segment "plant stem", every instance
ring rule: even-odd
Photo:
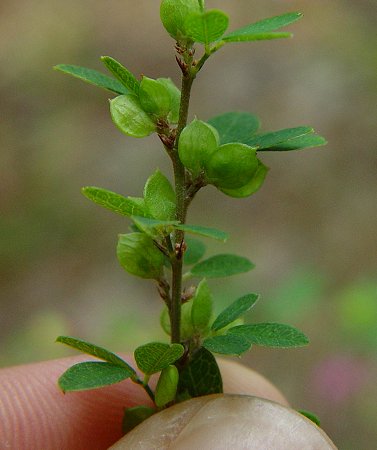
[[[178,143],[179,137],[187,122],[191,89],[195,75],[191,73],[192,56],[187,49],[186,58],[187,71],[183,71],[182,79],[181,100],[178,125],[172,157],[175,181],[176,201],[176,218],[181,224],[185,223],[187,210],[186,194],[186,174],[185,169],[178,156]],[[169,312],[171,325],[171,343],[180,343],[181,304],[182,286],[182,274],[183,258],[182,243],[184,239],[184,231],[177,230],[174,237],[175,253],[171,260],[172,266],[172,282],[171,303]]]
[[[143,381],[138,378],[134,378],[136,379],[132,379],[132,381],[139,385],[143,387],[146,392],[153,402],[155,401],[155,397],[153,392],[147,382]]]

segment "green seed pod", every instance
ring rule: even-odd
[[[187,302],[182,304],[181,311],[181,321],[180,332],[182,340],[190,339],[194,332],[191,317],[192,302]],[[171,326],[170,322],[169,313],[167,307],[164,307],[161,313],[160,319],[160,323],[163,329],[167,335],[171,336]]]
[[[200,13],[201,11],[198,0],[162,0],[160,8],[160,17],[163,25],[169,34],[177,41],[187,40],[184,26],[184,22],[187,16],[192,13]]]
[[[262,162],[258,160],[258,167],[256,171],[251,179],[248,183],[240,188],[234,189],[224,189],[220,188],[221,191],[227,195],[236,198],[244,198],[249,196],[255,193],[262,185],[269,169]]]
[[[186,168],[187,168],[192,172],[194,176],[198,176],[201,171],[205,168],[207,162],[218,149],[219,143],[219,136],[217,130],[210,125],[200,120],[194,119],[189,125],[185,127],[180,136],[178,146],[179,157]]]
[[[162,274],[164,260],[164,256],[157,248],[150,237],[143,233],[134,232],[136,233],[123,234],[119,236],[117,248],[117,257],[122,267],[129,273],[142,278],[151,279],[159,279]]]
[[[209,182],[220,188],[236,189],[241,187],[248,183],[256,171],[258,166],[258,161],[256,157],[256,150],[244,144],[238,143],[229,143],[221,146],[212,156],[206,166],[206,177]]]
[[[143,109],[137,96],[133,94],[127,94],[118,96],[110,101],[110,110],[112,119],[116,126],[126,135],[138,138],[145,137],[154,132],[156,128],[155,124],[147,113]]]
[[[179,378],[178,370],[175,365],[170,365],[163,369],[160,376],[156,386],[155,395],[155,403],[157,407],[162,407],[171,402],[175,399]]]
[[[140,84],[139,93],[139,98],[142,109],[146,112],[154,115],[158,117],[166,117],[171,109],[171,96],[169,90],[160,81],[149,78],[144,76]]]
[[[170,111],[168,117],[169,122],[174,123],[178,123],[181,95],[180,91],[173,82],[170,78],[159,78],[155,80],[164,85],[169,92],[170,98]]]

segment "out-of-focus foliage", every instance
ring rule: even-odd
[[[256,269],[247,277],[222,284],[209,282],[213,288],[215,313],[220,312],[231,300],[251,291],[262,292],[262,298],[253,310],[253,319],[293,323],[310,336],[312,346],[276,357],[273,350],[257,350],[243,360],[275,381],[296,407],[312,410],[321,417],[323,426],[341,449],[374,449],[375,433],[377,288],[376,283],[376,165],[377,69],[375,28],[377,5],[371,0],[326,1],[291,0],[289,9],[302,11],[305,17],[294,27],[295,39],[249,46],[246,54],[235,45],[214,56],[207,68],[207,77],[199,77],[193,93],[192,109],[202,121],[229,110],[250,111],[262,119],[264,130],[310,124],[330,141],[328,146],[282,157],[264,153],[259,156],[270,169],[270,176],[259,192],[250,199],[230,200],[214,189],[196,199],[188,222],[239,230],[230,236],[227,251],[240,251],[256,263]],[[53,343],[57,334],[78,335],[118,351],[131,350],[147,340],[158,340],[160,306],[155,292],[127,275],[119,267],[113,250],[119,230],[128,233],[129,220],[93,206],[79,193],[82,186],[100,185],[126,196],[141,197],[145,178],[158,166],[164,174],[168,162],[154,137],[141,142],[126,138],[113,127],[108,111],[108,94],[53,71],[51,67],[60,62],[84,65],[106,73],[98,57],[108,54],[123,62],[139,78],[141,70],[150,77],[170,77],[178,84],[172,41],[159,24],[159,3],[147,0],[116,2],[42,0],[38,2],[2,0],[0,10],[0,132],[1,140],[0,163],[0,308],[0,365],[6,365],[62,356],[66,349]],[[225,7],[233,19],[228,32],[245,25],[246,16],[251,21],[286,12],[287,2],[207,0],[208,7]]]

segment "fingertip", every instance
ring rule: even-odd
[[[1,418],[0,427],[4,428],[1,432],[2,439],[9,444],[10,448],[22,448],[52,450],[58,448],[74,450],[99,449],[106,448],[122,436],[121,425],[124,408],[141,404],[150,404],[149,400],[142,389],[128,380],[111,386],[96,390],[69,393],[63,394],[57,385],[57,380],[62,373],[73,364],[90,359],[90,357],[80,356],[3,369],[0,372],[0,383],[2,387],[0,394]]]

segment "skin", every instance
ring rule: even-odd
[[[124,408],[141,404],[149,405],[150,401],[142,389],[128,380],[115,385],[93,391],[78,392],[63,394],[58,388],[56,383],[59,376],[73,364],[90,359],[90,357],[79,356],[2,369],[0,371],[0,448],[20,449],[69,450],[87,450],[89,442],[91,450],[107,448],[121,437],[121,422]],[[219,361],[224,381],[224,391],[228,393],[249,394],[269,399],[287,406],[287,401],[275,386],[258,373],[231,361]],[[131,358],[126,359],[132,364]]]

